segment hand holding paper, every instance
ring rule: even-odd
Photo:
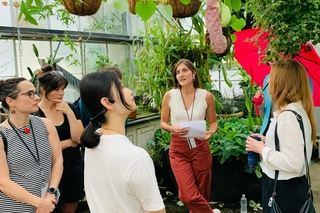
[[[181,136],[181,137],[192,138],[205,137],[206,135],[206,125],[205,120],[197,120],[195,121],[191,121],[179,122],[179,127],[183,129],[187,128],[189,130],[187,134]]]

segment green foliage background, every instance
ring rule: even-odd
[[[253,0],[247,0],[248,12],[253,13],[254,23],[254,27],[261,27],[261,32],[269,31],[270,33],[269,39],[270,43],[267,54],[267,59],[274,58],[278,58],[278,53],[280,52],[284,53],[287,51],[294,55],[298,53],[302,44],[311,40],[314,45],[320,42],[320,0]]]

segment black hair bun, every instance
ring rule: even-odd
[[[47,65],[41,68],[43,74],[44,73],[50,72],[54,70],[54,67],[53,66],[49,64],[50,65]]]

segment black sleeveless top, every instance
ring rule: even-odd
[[[79,161],[81,161],[80,149],[80,145],[76,146],[78,147],[71,147],[67,148],[62,151],[63,157],[63,159],[64,165],[70,164],[68,165],[77,164],[78,164]],[[71,138],[70,127],[68,119],[66,115],[64,114],[63,113],[64,118],[64,122],[59,126],[55,126],[57,130],[59,137],[60,141],[66,140]],[[68,104],[74,113],[77,119],[80,120],[80,116],[78,111],[76,107],[72,104]],[[37,113],[38,116],[42,117],[46,117],[40,107],[39,106],[39,110]]]

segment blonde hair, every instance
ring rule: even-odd
[[[292,59],[283,59],[285,60],[280,60],[273,64],[270,75],[270,80],[271,84],[269,86],[272,92],[271,98],[276,110],[278,110],[283,107],[291,103],[300,101],[303,107],[307,114],[311,124],[312,132],[312,140],[315,145],[316,135],[316,127],[313,109],[313,103],[307,75],[306,70],[303,65],[296,61]]]

